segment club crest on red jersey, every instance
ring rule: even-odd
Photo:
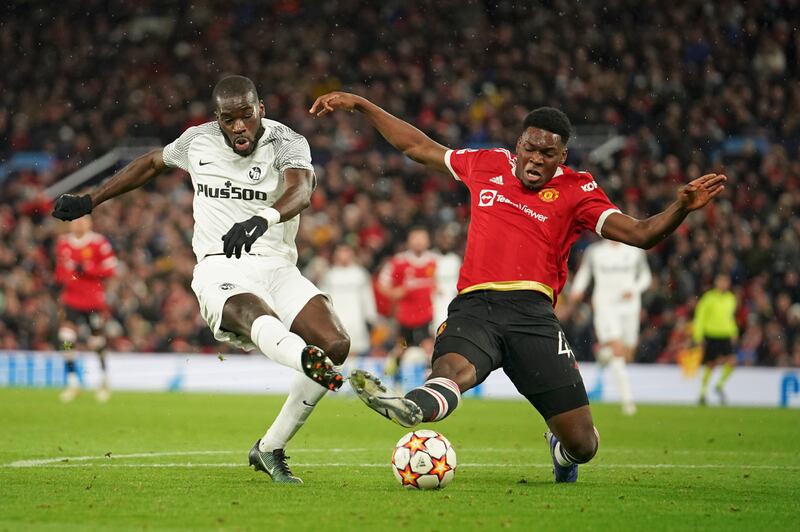
[[[546,188],[539,191],[538,195],[541,200],[549,203],[555,201],[559,196],[558,190],[551,188]]]

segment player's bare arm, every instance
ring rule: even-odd
[[[296,168],[288,168],[283,172],[284,180],[284,192],[272,207],[278,211],[281,215],[281,221],[289,220],[299,214],[310,205],[310,201],[314,186],[314,174],[311,170]]]
[[[701,209],[724,190],[724,184],[727,178],[724,174],[706,174],[690,182],[679,189],[676,200],[662,212],[643,220],[639,220],[621,213],[614,213],[608,216],[602,228],[602,237],[621,242],[644,249],[649,249],[663,240],[673,232],[683,221],[690,212]]]
[[[55,202],[53,216],[60,219],[69,221],[79,218],[91,212],[93,208],[110,199],[142,186],[161,173],[167,168],[162,156],[162,149],[157,149],[135,159],[92,192],[81,196],[70,194],[63,194]]]
[[[331,92],[317,98],[309,112],[318,116],[323,116],[339,109],[350,111],[357,111],[365,115],[369,121],[387,141],[411,159],[432,169],[449,174],[444,158],[446,152],[448,148],[436,142],[414,126],[392,115],[368,100],[358,95],[342,92]]]
[[[234,256],[241,258],[242,250],[249,253],[255,241],[263,235],[271,226],[294,217],[310,205],[310,200],[314,185],[314,173],[308,169],[289,168],[284,171],[284,192],[272,206],[261,210],[258,214],[245,221],[236,223],[222,238],[223,242],[223,251],[228,258]]]

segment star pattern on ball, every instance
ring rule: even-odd
[[[412,471],[410,465],[407,465],[405,469],[401,470],[399,469],[397,470],[401,477],[402,485],[405,486],[409,485],[418,488],[417,480],[421,475]]]
[[[452,469],[447,462],[447,458],[448,457],[444,456],[439,460],[432,458],[433,467],[429,473],[434,474],[439,478],[440,483],[443,480],[445,473],[452,470]]]
[[[420,437],[414,434],[408,442],[404,446],[410,450],[412,454],[417,451],[424,450],[424,443],[430,438],[424,437]]]

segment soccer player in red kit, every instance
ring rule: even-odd
[[[351,383],[359,396],[372,409],[404,426],[443,419],[457,407],[461,393],[481,383],[492,371],[502,367],[520,393],[540,412],[550,429],[546,436],[553,459],[555,482],[575,482],[579,464],[587,462],[597,453],[599,442],[578,365],[552,308],[566,281],[569,248],[584,230],[594,231],[601,237],[648,249],[671,234],[691,211],[701,208],[724,189],[725,175],[707,174],[678,189],[676,200],[662,212],[641,221],[624,214],[612,204],[589,173],[575,171],[565,166],[571,123],[560,110],[543,106],[526,115],[514,153],[502,148],[483,150],[451,150],[362,97],[337,91],[319,97],[309,111],[320,116],[341,109],[359,111],[391,144],[413,160],[450,175],[469,188],[471,216],[465,256],[458,283],[459,295],[449,304],[447,321],[440,327],[434,349],[432,371],[425,384],[402,397],[389,397],[378,380],[362,370],[351,373]]]
[[[62,287],[61,299],[64,315],[64,320],[59,330],[59,339],[65,347],[67,387],[61,395],[62,402],[74,400],[80,389],[72,346],[94,350],[98,353],[101,369],[101,381],[96,393],[101,403],[109,399],[110,393],[107,380],[105,358],[106,339],[104,335],[106,308],[104,281],[114,274],[117,261],[110,244],[105,237],[93,231],[90,215],[69,222],[69,232],[58,238],[56,245],[56,280]]]
[[[383,269],[378,279],[380,289],[395,305],[394,314],[399,326],[397,344],[390,354],[386,362],[385,373],[394,378],[395,385],[399,387],[401,374],[399,366],[404,355],[410,349],[419,349],[431,336],[430,328],[433,317],[433,296],[435,291],[436,257],[430,250],[430,235],[425,227],[413,227],[409,232],[407,239],[407,249],[393,256]]]

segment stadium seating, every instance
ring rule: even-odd
[[[241,73],[256,80],[269,115],[308,137],[320,182],[298,236],[300,264],[312,279],[320,275],[336,242],[354,243],[363,264],[373,272],[403,242],[407,228],[420,223],[434,228],[466,222],[466,191],[445,175],[433,175],[397,154],[360,120],[345,114],[320,122],[306,113],[315,96],[338,87],[364,94],[451,147],[514,146],[524,112],[541,104],[563,108],[580,131],[584,126],[604,126],[624,138],[621,148],[599,159],[588,149],[574,149],[568,164],[589,171],[624,212],[643,217],[664,208],[681,184],[703,172],[725,170],[730,184],[715,206],[693,216],[678,232],[650,253],[655,280],[645,299],[644,336],[636,359],[643,362],[674,362],[689,339],[685,331],[697,298],[721,266],[733,274],[742,335],[739,357],[744,364],[800,365],[800,40],[796,36],[797,16],[786,2],[765,10],[756,2],[682,2],[664,10],[656,0],[637,1],[635,11],[625,2],[553,2],[558,8],[532,13],[534,3],[429,2],[415,9],[397,0],[366,6],[356,2],[338,3],[335,14],[303,2],[189,4],[177,19],[160,17],[158,2],[108,2],[91,0],[74,17],[53,7],[24,2],[9,8],[0,27],[0,68],[4,72],[0,111],[0,321],[0,348],[55,349],[58,311],[53,276],[53,245],[62,226],[50,216],[44,188],[131,138],[154,138],[165,145],[189,126],[208,120],[210,89],[223,73]],[[95,211],[95,229],[109,237],[121,262],[121,274],[110,284],[109,297],[115,325],[111,347],[128,351],[216,351],[229,349],[213,342],[189,286],[194,259],[190,248],[192,188],[185,174],[176,172]],[[565,324],[582,359],[590,356],[590,319],[584,311]],[[591,234],[577,244],[569,265],[574,269]],[[599,22],[618,28],[610,37],[591,29]],[[332,19],[346,21],[331,35]],[[452,24],[428,24],[429,19],[454,20]]]

